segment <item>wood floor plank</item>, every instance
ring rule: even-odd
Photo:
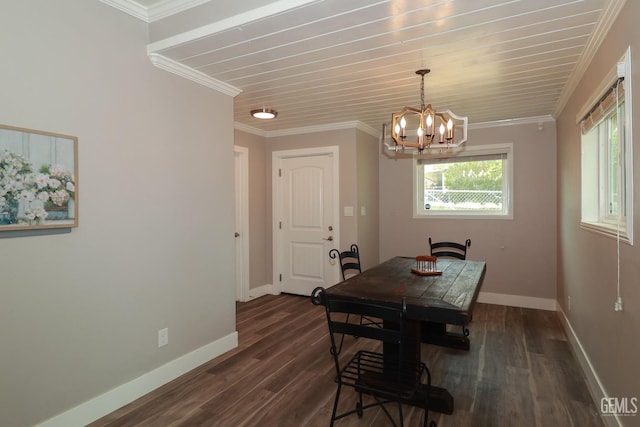
[[[323,308],[311,305],[308,298],[286,295],[269,295],[246,303],[237,303],[238,347],[95,422],[89,426],[138,426],[184,427],[213,426],[273,427],[328,426],[336,389],[334,361],[329,353],[328,331]],[[454,412],[451,416],[430,412],[429,419],[437,421],[440,427],[491,426],[564,426],[603,427],[602,419],[588,392],[584,378],[555,312],[492,305],[478,303],[475,308],[472,321],[469,326],[471,344],[469,352],[422,344],[423,361],[430,367],[433,385],[447,388],[454,397]],[[372,427],[392,425],[379,407],[365,411],[362,419],[354,415],[337,421],[336,427]],[[341,358],[359,349],[378,349],[380,344],[346,337]],[[423,410],[404,405],[405,426],[417,426],[422,424]],[[343,391],[340,403],[341,410],[355,407],[356,395],[348,388]],[[397,408],[392,405],[388,410],[397,417]]]

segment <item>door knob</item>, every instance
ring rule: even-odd
[[[329,236],[328,238],[323,238],[323,240],[333,241],[333,236]]]
[[[239,232],[235,232],[234,234],[234,238],[235,236],[236,238],[240,236],[240,233]]]

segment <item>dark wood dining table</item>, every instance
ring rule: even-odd
[[[434,275],[422,275],[411,272],[416,266],[415,257],[394,257],[357,275],[340,282],[326,290],[328,294],[349,300],[365,300],[382,304],[396,304],[404,299],[406,306],[406,321],[405,330],[416,338],[410,348],[404,348],[402,353],[406,356],[421,360],[421,342],[452,347],[459,349],[469,349],[470,343],[466,327],[471,320],[473,308],[477,299],[486,271],[486,263],[482,261],[438,259],[436,269],[442,274]],[[431,386],[429,392],[429,409],[448,414],[453,413],[453,398],[447,389]],[[398,349],[386,344],[382,352],[391,357],[397,357]],[[461,325],[461,333],[447,331],[447,325]],[[421,406],[421,398],[407,403]]]

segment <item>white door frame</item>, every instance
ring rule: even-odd
[[[340,233],[339,170],[339,146],[321,147],[273,151],[272,153],[272,235],[273,271],[273,289],[275,294],[282,293],[282,287],[280,279],[280,275],[282,263],[282,255],[278,249],[281,243],[281,233],[278,233],[279,225],[279,219],[281,215],[279,211],[281,204],[282,191],[279,178],[280,162],[282,159],[323,155],[330,155],[333,161],[333,167],[334,177],[333,184],[334,230],[332,231],[334,247],[340,248]],[[339,282],[338,269],[334,269],[334,276],[331,285]]]
[[[239,233],[235,240],[236,264],[236,301],[248,301],[249,297],[249,191],[248,187],[249,175],[249,169],[248,162],[249,148],[234,145],[234,165],[238,165],[238,169],[234,173],[236,198],[235,207],[235,218],[236,228],[235,233]]]

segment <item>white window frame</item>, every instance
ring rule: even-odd
[[[513,143],[505,143],[479,146],[466,146],[462,149],[443,153],[429,154],[429,157],[419,156],[414,157],[413,164],[413,219],[437,218],[478,219],[513,219]],[[476,211],[464,210],[429,210],[424,208],[424,177],[422,165],[425,161],[446,163],[451,159],[462,157],[468,157],[470,161],[474,158],[488,155],[505,155],[503,166],[502,186],[503,206],[502,211],[486,211],[480,210]]]
[[[624,77],[624,107],[621,112],[616,111],[615,114],[620,114],[617,120],[618,126],[619,144],[622,150],[621,154],[622,158],[620,163],[623,167],[622,176],[618,179],[624,184],[620,196],[625,198],[622,203],[624,208],[621,216],[609,214],[609,203],[610,197],[608,181],[608,175],[610,163],[608,153],[609,148],[608,131],[601,124],[595,127],[581,138],[581,213],[580,228],[609,237],[618,239],[633,246],[633,171],[632,104],[631,63],[630,47],[626,52],[613,70],[609,72],[598,89],[580,111],[577,117],[578,125],[604,94],[615,82],[619,77]],[[604,119],[611,116],[607,114]],[[592,173],[597,170],[597,174]]]

